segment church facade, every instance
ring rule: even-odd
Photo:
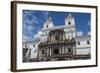
[[[91,57],[91,38],[90,40],[91,36],[89,35],[87,35],[77,36],[75,21],[74,17],[70,14],[69,15],[69,16],[65,18],[65,24],[61,26],[55,26],[53,22],[51,17],[49,17],[49,19],[45,21],[42,29],[41,30],[42,34],[41,35],[40,41],[38,41],[38,46],[36,42],[35,45],[37,45],[36,49],[37,48],[38,49],[37,52],[37,61],[53,61],[70,60],[85,59],[90,59]],[[25,45],[23,45],[24,47],[25,49]],[[33,43],[30,44],[33,45]],[[30,47],[29,44],[28,46]],[[35,54],[30,54],[33,55]]]

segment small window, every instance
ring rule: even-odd
[[[68,22],[69,25],[72,23]]]
[[[55,40],[59,40],[58,36],[55,36]]]
[[[68,53],[71,53],[71,48],[68,48]]]
[[[48,28],[48,25],[46,25],[46,28]]]
[[[42,50],[42,54],[44,54],[44,50]]]
[[[32,46],[35,47],[35,44]]]
[[[88,42],[87,40],[87,44],[90,44],[89,40]]]
[[[78,45],[80,45],[80,42],[78,42]]]

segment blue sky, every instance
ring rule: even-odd
[[[91,30],[90,27],[91,23],[90,22],[91,18],[91,14],[89,13],[83,13],[71,12],[61,12],[47,11],[43,11],[29,10],[23,10],[23,15],[22,13],[23,17],[22,19],[23,21],[23,33],[22,31],[23,37],[23,41],[29,41],[36,40],[37,36],[36,38],[37,34],[39,37],[39,33],[41,32],[39,32],[43,26],[43,24],[51,15],[54,24],[55,26],[64,25],[64,21],[65,17],[66,17],[71,13],[72,15],[75,19],[76,30],[79,35],[81,34],[82,35],[89,34]]]

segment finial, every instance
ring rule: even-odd
[[[64,18],[67,19],[65,18],[69,19],[73,16],[72,15],[70,12],[69,15]]]
[[[72,14],[70,12],[67,18],[68,19],[72,18]]]
[[[46,22],[50,22],[52,20],[51,16],[47,18],[49,19],[46,20]]]
[[[72,14],[70,12],[69,17],[72,17]]]

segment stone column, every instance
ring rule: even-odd
[[[49,49],[50,57],[51,55],[51,45]]]

